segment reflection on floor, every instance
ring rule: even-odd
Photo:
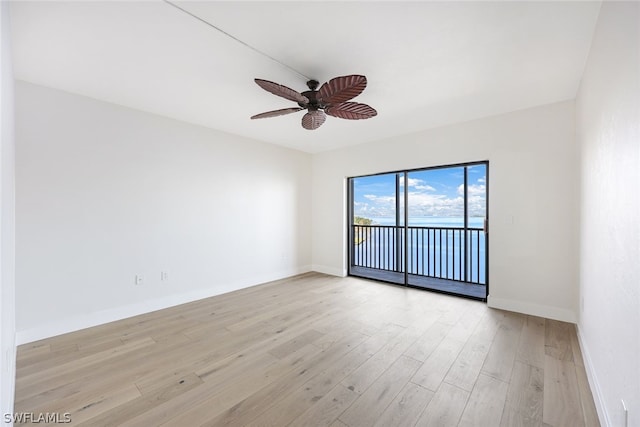
[[[451,280],[434,278],[417,275],[409,274],[408,279],[409,285],[421,288],[442,292],[461,295],[479,299],[486,300],[486,285],[474,284]],[[399,284],[404,284],[404,273],[363,267],[357,267],[351,266],[350,275]]]

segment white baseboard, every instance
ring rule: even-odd
[[[211,288],[201,289],[181,294],[172,295],[146,301],[139,303],[116,307],[84,315],[78,315],[52,322],[16,332],[16,346],[63,334],[151,312],[199,300],[272,281],[277,280],[312,271],[311,266],[302,266],[293,270],[268,275],[257,278],[244,280],[244,282],[221,285]]]
[[[312,271],[340,277],[345,277],[346,275],[346,271],[337,268],[320,265],[315,264],[311,266]]]
[[[498,298],[492,297],[490,294],[487,299],[487,304],[489,307],[531,315],[577,324],[577,317],[575,313],[570,310],[552,306],[534,304],[520,301]]]
[[[599,420],[602,427],[611,427],[612,425],[605,406],[601,388],[597,379],[597,376],[594,370],[589,350],[587,347],[582,334],[581,329],[579,324],[577,324],[577,334],[589,385],[591,389]]]

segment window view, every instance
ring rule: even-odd
[[[361,177],[350,179],[352,219],[350,241],[350,274],[392,282],[486,299],[487,236],[484,229],[487,216],[487,163],[476,163],[460,166],[433,168],[421,170]]]

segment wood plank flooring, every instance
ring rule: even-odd
[[[71,425],[96,426],[325,426],[340,427],[375,426],[527,426],[554,427],[599,425],[575,332],[571,324],[492,309],[480,302],[353,278],[342,278],[310,273],[20,346],[18,350],[15,413],[70,413]]]

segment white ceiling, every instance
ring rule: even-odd
[[[306,90],[306,78],[221,33],[197,19],[162,1],[120,2],[25,2],[11,3],[13,58],[16,78],[236,134],[313,153],[501,113],[574,98],[587,57],[601,3],[593,1],[549,2],[369,2],[361,1],[341,2],[295,1],[283,2],[177,2],[180,7],[309,77],[322,81],[345,74],[365,74],[369,87],[353,101],[368,103],[378,110],[378,116],[368,120],[350,121],[330,117],[320,129],[308,132],[299,126],[303,112],[269,119],[249,120],[253,114],[296,105],[266,92],[252,82],[256,77],[280,83],[300,91]]]

